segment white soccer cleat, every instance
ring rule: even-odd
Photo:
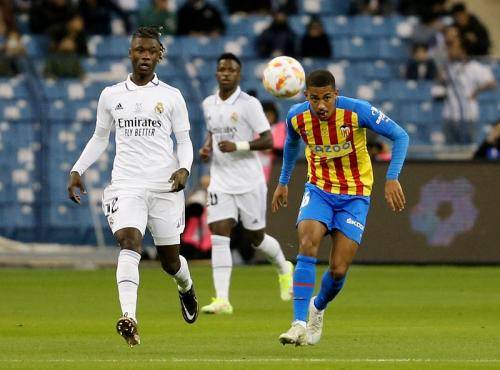
[[[320,341],[322,333],[323,326],[323,322],[324,310],[319,310],[315,307],[314,302],[315,297],[312,297],[310,301],[309,308],[309,313],[307,326],[306,330],[307,336],[307,343],[310,345],[315,345]]]
[[[284,274],[280,274],[279,277],[280,294],[281,300],[285,301],[289,301],[292,299],[293,295],[293,277],[294,267],[292,263],[288,261],[286,262],[289,267],[289,272]]]
[[[219,298],[212,298],[211,304],[207,305],[206,305],[201,308],[201,312],[207,314],[232,314],[233,312],[233,308],[231,304],[230,304],[228,300]]]
[[[295,346],[307,346],[307,341],[306,328],[298,323],[292,323],[291,328],[287,332],[280,335],[279,340],[283,345],[288,344],[295,344]]]

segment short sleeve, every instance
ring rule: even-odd
[[[262,106],[260,102],[255,98],[251,98],[247,106],[245,119],[249,124],[253,131],[260,134],[261,133],[270,130],[270,125],[268,120],[265,114]]]
[[[471,75],[473,79],[474,83],[476,89],[477,88],[487,83],[494,81],[495,79],[491,69],[487,66],[479,63],[480,62],[473,62],[471,70]]]
[[[96,124],[96,128],[100,128],[106,130],[111,130],[114,119],[110,111],[108,100],[109,92],[108,88],[105,88],[101,93],[98,103],[97,110]]]
[[[179,90],[175,97],[173,102],[172,121],[172,132],[189,131],[190,127],[188,112],[186,104],[184,99],[182,95]]]

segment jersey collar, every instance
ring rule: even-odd
[[[131,79],[132,74],[129,74],[126,81],[125,82],[126,88],[131,91],[133,91],[141,88],[152,87],[158,86],[159,82],[159,80],[155,72],[153,79],[145,85],[141,86],[135,84]]]
[[[234,93],[225,100],[222,100],[219,95],[219,91],[217,91],[216,96],[216,104],[234,104],[241,92],[241,88],[238,86]]]

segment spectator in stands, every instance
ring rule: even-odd
[[[37,34],[46,33],[51,28],[64,28],[67,22],[69,22],[76,14],[76,10],[72,5],[70,0],[36,0],[32,3],[29,14],[30,16],[29,23],[31,32]]]
[[[479,116],[479,108],[477,97],[481,92],[495,88],[496,84],[495,79],[491,70],[488,66],[483,65],[476,61],[468,59],[463,45],[460,39],[452,39],[448,46],[448,55],[449,61],[445,67],[446,98],[443,111],[444,123],[444,133],[447,144],[470,144],[474,142]]]
[[[271,0],[272,8],[273,11],[277,11],[279,10],[289,15],[293,14],[297,14],[298,10],[297,0]]]
[[[138,19],[138,26],[163,26],[162,34],[167,35],[176,34],[176,16],[174,12],[170,11],[169,0],[152,0],[150,6],[141,10]]]
[[[44,69],[44,76],[48,78],[75,78],[82,77],[84,73],[77,52],[77,45],[74,39],[69,36],[66,36],[57,43],[53,44],[47,57]]]
[[[258,55],[262,58],[268,58],[283,55],[292,56],[292,57],[297,55],[295,40],[296,38],[295,34],[289,25],[287,16],[284,12],[278,11],[273,14],[273,19],[271,23],[258,37],[256,41],[256,47]]]
[[[455,23],[459,30],[460,34],[464,41],[464,46],[468,55],[488,55],[491,44],[488,31],[484,25],[480,22],[478,18],[469,12],[463,3],[458,3],[453,6],[451,10]]]
[[[225,4],[228,11],[231,14],[239,13],[248,14],[254,13],[255,14],[269,14],[271,10],[271,0],[225,0]]]
[[[412,58],[408,62],[406,68],[406,79],[413,80],[434,80],[437,76],[437,70],[435,62],[429,57],[428,51],[428,47],[423,44],[414,44],[412,47]]]
[[[48,31],[51,37],[51,42],[49,48],[49,53],[47,57],[44,69],[44,73],[45,77],[54,78],[73,78],[82,77],[84,73],[83,69],[80,63],[79,57],[88,55],[86,36],[84,30],[85,27],[83,18],[79,15],[73,13],[73,17],[64,23],[51,26]]]
[[[320,18],[316,16],[312,16],[307,26],[306,31],[302,38],[301,43],[301,57],[309,57],[328,58],[332,57],[331,45],[330,40],[327,34],[325,33],[323,25]]]
[[[178,10],[177,14],[178,26],[177,33],[180,35],[205,36],[210,36],[215,37],[225,33],[225,25],[218,9],[204,0],[187,0],[185,4]]]
[[[491,128],[485,140],[481,144],[478,148],[474,155],[474,158],[477,159],[500,160],[500,118]]]
[[[85,32],[89,35],[110,35],[112,32],[111,26],[112,14],[115,14],[123,21],[126,32],[130,34],[131,28],[131,23],[128,14],[122,10],[120,6],[113,0],[79,0],[79,12],[83,17],[85,24]]]
[[[398,11],[403,15],[416,15],[420,17],[425,15],[432,14],[439,17],[447,14],[446,4],[447,0],[399,0]]]
[[[352,0],[351,3],[349,13],[352,15],[358,15],[362,14],[369,15],[389,15],[393,10],[392,4],[390,0]]]
[[[282,155],[286,133],[286,125],[284,121],[280,121],[278,110],[274,102],[270,101],[262,102],[264,112],[271,126],[271,131],[273,138],[273,149],[271,150],[257,152],[263,166],[266,182],[269,183],[272,171],[273,163],[276,157]]]
[[[5,76],[11,76],[19,73],[18,58],[26,53],[20,38],[20,35],[17,29],[16,22],[11,2],[7,1],[0,2],[0,35],[3,39],[3,42],[0,42],[0,75]]]
[[[371,159],[374,161],[383,162],[389,162],[392,157],[392,153],[388,145],[382,140],[381,140],[380,136],[375,133],[371,131],[367,131],[367,149]]]

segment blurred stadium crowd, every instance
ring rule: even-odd
[[[261,85],[260,74],[269,58],[284,54],[297,57],[308,72],[315,68],[328,68],[333,72],[343,95],[366,99],[379,106],[407,130],[411,138],[410,158],[440,158],[458,147],[459,156],[472,156],[476,147],[478,156],[496,158],[500,147],[500,131],[489,127],[500,119],[500,93],[494,82],[500,78],[500,61],[488,56],[491,46],[488,28],[462,3],[442,0],[64,0],[5,0],[0,5],[0,235],[26,240],[86,242],[93,239],[94,219],[88,207],[75,207],[67,202],[65,189],[68,172],[94,130],[97,98],[104,87],[126,78],[129,67],[128,52],[130,32],[139,25],[162,25],[163,42],[167,50],[166,57],[157,70],[160,79],[180,89],[187,100],[195,149],[200,146],[204,136],[204,124],[200,106],[201,100],[215,90],[215,60],[222,52],[229,51],[239,56],[243,62],[242,88],[257,96],[264,103],[276,106],[281,121],[294,101],[273,101]],[[107,153],[86,174],[91,200],[99,199],[103,187],[109,179],[114,147],[111,143]],[[385,158],[386,144],[373,137],[374,155]],[[203,171],[197,165],[195,177]]]

